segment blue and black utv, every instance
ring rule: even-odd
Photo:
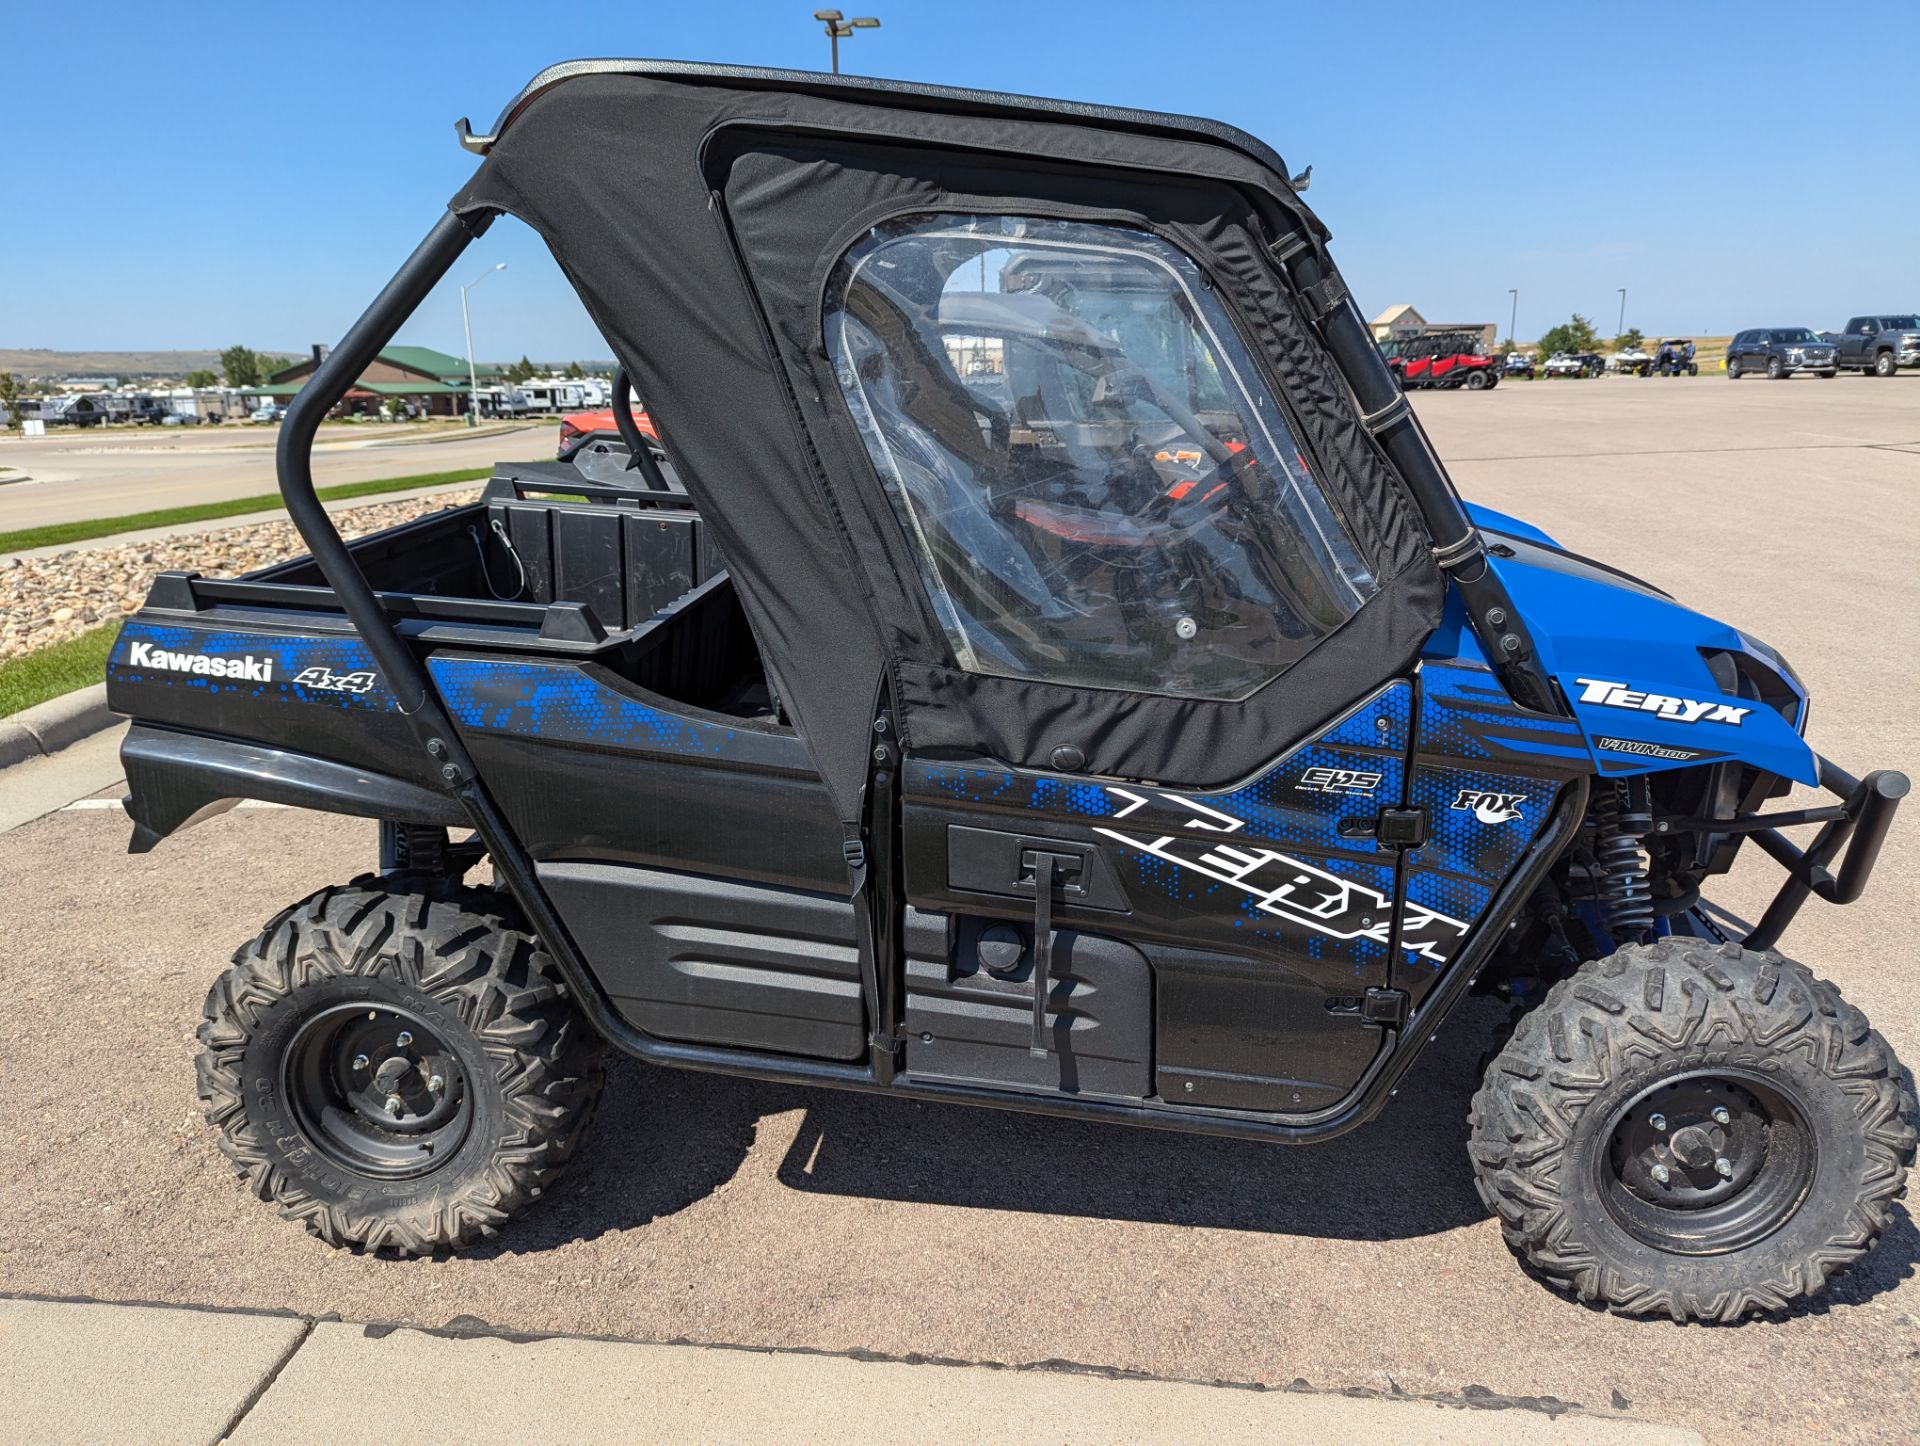
[[[240,797],[378,819],[381,867],[279,913],[212,987],[200,1031],[199,1088],[229,1156],[253,1190],[330,1242],[412,1254],[489,1238],[548,1189],[585,1132],[607,1043],[663,1065],[1275,1142],[1319,1141],[1369,1121],[1470,989],[1518,1006],[1472,1105],[1471,1169],[1512,1244],[1547,1278],[1622,1311],[1729,1320],[1810,1297],[1884,1232],[1916,1146],[1902,1070],[1860,1014],[1776,944],[1805,901],[1858,899],[1908,781],[1889,771],[1853,778],[1807,746],[1805,689],[1769,647],[1508,517],[1464,507],[1385,364],[1278,154],[1230,126],[1170,115],[797,73],[649,62],[585,62],[542,73],[469,148],[485,158],[413,256],[296,397],[278,443],[282,489],[312,556],[236,580],[163,575],[110,656],[138,850]],[[634,430],[618,465],[502,467],[480,501],[345,545],[315,498],[308,454],[318,423],[453,262],[503,213],[539,230],[645,402],[660,447]],[[1787,881],[1751,927],[1707,910],[1700,892],[1750,842],[1783,865]],[[1834,801],[1764,811],[1797,782]]]

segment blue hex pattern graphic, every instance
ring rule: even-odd
[[[462,729],[520,735],[539,739],[672,754],[716,756],[724,754],[739,735],[735,728],[654,707],[604,684],[578,668],[436,656],[428,661],[429,672],[455,721]]]
[[[234,695],[272,701],[296,702],[348,710],[391,711],[398,705],[378,673],[370,651],[357,637],[293,636],[235,631],[217,631],[132,620],[124,627],[109,655],[108,674],[115,682],[196,690],[213,696]]]
[[[1517,710],[1490,672],[1428,661],[1421,670],[1421,715],[1415,742],[1416,763],[1409,782],[1408,802],[1427,811],[1430,840],[1409,857],[1407,910],[1426,909],[1459,920],[1469,928],[1482,916],[1494,893],[1524,855],[1548,817],[1563,780],[1570,773],[1592,770],[1577,724]]]
[[[1087,819],[1096,837],[1116,846],[1112,855],[1129,884],[1161,893],[1184,909],[1321,959],[1348,962],[1357,976],[1386,962],[1393,919],[1393,866],[1369,837],[1342,832],[1343,820],[1370,824],[1381,807],[1401,801],[1413,708],[1411,686],[1395,682],[1245,784],[1217,792],[1179,793],[1146,785],[1105,784],[994,770],[934,766],[922,775],[923,785],[937,795],[967,803]],[[1421,909],[1403,928],[1403,947],[1443,957],[1463,926]]]

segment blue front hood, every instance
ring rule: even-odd
[[[1799,734],[1808,713],[1805,689],[1779,655],[1732,627],[1687,609],[1645,582],[1562,550],[1542,531],[1495,511],[1469,505],[1469,514],[1497,546],[1490,563],[1506,585],[1538,647],[1543,664],[1558,681],[1602,773],[1619,774],[1683,767],[1731,758],[1808,785],[1818,782],[1818,759]],[[1448,621],[1433,645],[1454,655],[1479,653],[1450,589]],[[1736,674],[1763,681],[1768,702],[1724,683],[1730,664]],[[1724,653],[1718,677],[1708,656]]]

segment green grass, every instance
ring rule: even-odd
[[[108,654],[119,624],[110,624],[0,664],[0,717],[10,716],[26,708],[102,681]]]
[[[0,555],[37,547],[54,546],[121,533],[267,511],[282,506],[282,497],[276,493],[222,501],[187,505],[113,517],[54,524],[0,533]],[[324,502],[482,479],[491,475],[492,468],[474,468],[365,481],[322,488],[317,493]]]

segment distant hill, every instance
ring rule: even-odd
[[[204,368],[218,371],[220,349],[188,350],[69,351],[46,349],[20,349],[0,347],[0,369],[25,377],[101,376],[106,375],[127,378],[158,376],[179,377],[192,370]],[[262,348],[270,356],[306,357],[309,347]]]

